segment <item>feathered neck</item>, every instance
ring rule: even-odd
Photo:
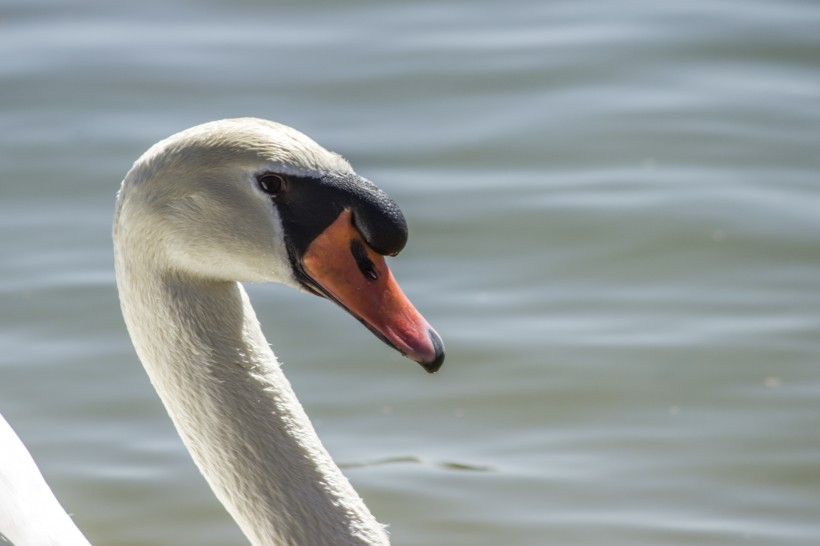
[[[236,282],[211,282],[145,270],[144,260],[128,258],[127,249],[116,248],[118,285],[125,322],[143,365],[191,455],[215,493],[254,545],[388,545],[387,535],[326,452],[265,339],[244,288]]]

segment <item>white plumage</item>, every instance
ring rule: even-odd
[[[293,392],[263,334],[241,282],[280,282],[298,289],[310,288],[294,273],[294,252],[279,209],[257,185],[259,172],[274,172],[302,179],[356,176],[347,162],[293,129],[263,120],[241,119],[213,122],[184,131],[154,145],[132,166],[119,191],[113,232],[117,281],[123,314],[137,353],[192,457],[217,496],[254,545],[372,545],[389,543],[384,527],[377,522],[325,450]],[[81,545],[88,544],[60,507],[21,442],[7,424],[0,420],[0,533],[17,546]],[[419,341],[421,354],[436,354],[435,370],[444,357],[440,341],[422,318],[417,329],[428,328],[431,344]],[[369,325],[381,338],[402,349],[414,341]],[[352,309],[330,289],[325,295]]]

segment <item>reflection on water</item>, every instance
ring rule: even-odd
[[[398,544],[771,545],[810,545],[820,537],[820,438],[817,434],[820,301],[820,204],[816,178],[820,140],[819,8],[814,2],[628,3],[532,2],[515,7],[490,3],[275,5],[256,3],[81,3],[71,8],[45,1],[13,3],[2,8],[2,118],[0,175],[0,409],[25,439],[58,495],[94,544],[242,544],[243,539],[193,467],[136,359],[118,313],[109,235],[114,192],[131,163],[151,143],[189,125],[220,117],[255,115],[291,124],[345,157],[399,201],[411,225],[410,245],[390,264],[409,296],[446,340],[449,358],[437,376],[424,375],[326,302],[267,285],[248,288],[263,326],[327,446]]]

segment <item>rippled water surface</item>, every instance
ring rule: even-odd
[[[361,174],[377,182],[400,203],[410,223],[411,243],[391,265],[406,291],[446,340],[449,356],[441,373],[430,377],[382,345],[357,323],[326,302],[273,285],[248,288],[264,327],[324,442],[398,545],[820,545],[820,4],[813,1],[564,2],[268,3],[249,1],[118,2],[11,0],[0,6],[0,408],[24,439],[59,497],[93,543],[119,545],[222,545],[246,543],[190,461],[134,354],[119,313],[109,237],[114,192],[133,161],[155,140],[209,119],[251,115],[291,124],[348,158]]]

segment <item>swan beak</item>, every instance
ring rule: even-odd
[[[353,222],[353,213],[345,208],[336,220],[317,236],[309,245],[301,260],[301,266],[313,289],[339,304],[360,321],[378,337],[404,355],[420,364],[430,373],[438,371],[444,361],[444,347],[441,338],[406,297],[392,275],[383,256],[369,247]]]

